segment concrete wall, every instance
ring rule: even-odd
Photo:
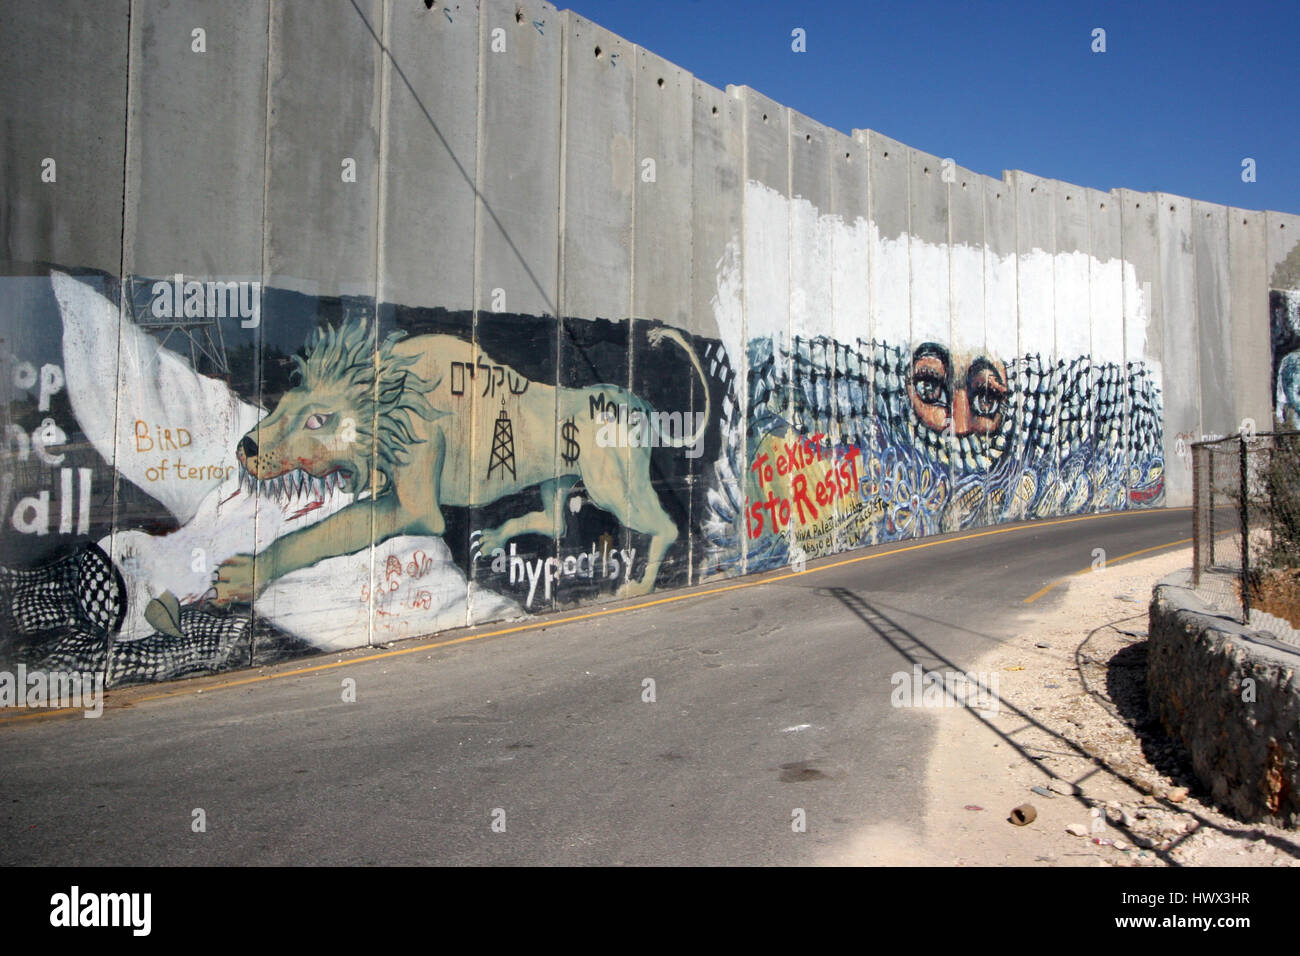
[[[72,0],[22,1],[0,12],[11,71],[3,96],[0,316],[7,396],[0,494],[0,657],[108,670],[111,682],[153,680],[410,636],[789,565],[864,545],[1007,521],[1189,501],[1189,441],[1287,415],[1300,400],[1300,223],[1295,216],[1237,210],[1161,194],[1093,190],[1016,171],[994,180],[866,129],[845,136],[746,87],[718,88],[578,15],[535,0],[144,2],[106,4],[91,24]]]

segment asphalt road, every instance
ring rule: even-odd
[[[160,699],[157,687],[117,694],[99,720],[60,716],[0,721],[0,864],[757,864],[814,862],[867,825],[913,821],[920,810],[933,723],[891,703],[891,674],[912,669],[965,669],[1009,631],[1025,600],[1058,577],[1088,569],[1099,546],[1110,560],[1189,537],[1191,512],[1183,508],[1039,523],[888,546],[809,563],[807,574],[736,580],[740,588],[696,595],[596,617],[294,674],[338,657],[293,662],[272,678],[222,688],[247,674],[171,686],[182,692]],[[356,702],[343,702],[343,679],[355,679]],[[194,832],[195,810],[203,810],[207,831]],[[802,809],[807,832],[791,827]]]

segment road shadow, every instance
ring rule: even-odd
[[[1109,627],[1128,637],[1137,634],[1116,625],[1146,618],[1143,614],[1093,628],[1075,651],[1076,669],[1087,693],[1113,715],[1133,728],[1142,743],[1144,755],[1157,770],[1175,778],[1195,779],[1180,768],[1191,766],[1185,754],[1154,725],[1146,705],[1146,640],[1133,636],[1130,644],[1106,661],[1105,696],[1090,684],[1080,665],[1088,644],[1099,632]],[[1013,714],[1024,723],[1006,730],[991,723],[960,699],[952,702],[1044,776],[1046,784],[1056,780],[1079,787],[1100,773],[1142,792],[1141,783],[1132,776],[1106,764],[1074,740],[1052,728],[998,694],[989,690],[997,710]],[[910,665],[919,665],[925,670],[966,671],[887,613],[847,587],[826,588],[826,592],[866,625],[867,632],[891,647]],[[1245,844],[1263,839],[1280,852],[1300,859],[1300,843],[1258,830],[1228,830],[1194,809],[1153,794],[1146,799],[1174,813],[1190,815],[1197,824],[1163,848],[1148,844],[1152,839],[1120,822],[1108,821],[1109,830],[1123,834],[1134,847],[1142,847],[1173,868],[1185,865],[1171,855],[1185,840],[1207,828]],[[1042,747],[1034,743],[1032,750],[1016,738],[1034,731],[1046,735],[1068,752],[1090,762],[1092,768],[1072,779],[1058,776],[1040,760]],[[1087,809],[1103,804],[1077,794],[1071,798]],[[1108,698],[1113,692],[1123,704],[1123,710]],[[946,697],[951,688],[943,686]]]

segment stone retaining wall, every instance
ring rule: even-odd
[[[1149,616],[1148,694],[1151,709],[1173,739],[1179,740],[1190,754],[1196,774],[1218,804],[1248,821],[1300,827],[1300,688],[1295,680],[1300,657],[1296,650],[1218,614],[1180,582],[1178,575],[1163,579],[1154,590]]]

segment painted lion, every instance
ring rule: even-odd
[[[476,546],[485,554],[521,533],[556,534],[565,498],[580,479],[593,503],[611,513],[626,527],[651,535],[645,572],[623,588],[628,596],[652,591],[663,557],[679,531],[662,507],[650,479],[649,447],[614,447],[596,438],[612,405],[650,413],[649,405],[620,386],[558,387],[530,381],[492,359],[471,343],[450,335],[392,333],[379,345],[362,320],[316,331],[304,359],[296,357],[300,383],[281,398],[272,412],[238,441],[237,455],[246,489],[256,494],[324,496],[342,491],[355,495],[353,502],[320,522],[280,537],[258,554],[239,554],[221,563],[216,574],[214,604],[251,601],[275,580],[330,557],[350,554],[399,534],[442,535],[446,528],[440,505],[479,506],[539,484],[544,507],[482,532]],[[695,435],[660,443],[678,447],[699,442],[710,416],[707,381],[697,355],[680,332],[659,327],[648,335],[652,347],[669,340],[686,352],[707,398]]]

